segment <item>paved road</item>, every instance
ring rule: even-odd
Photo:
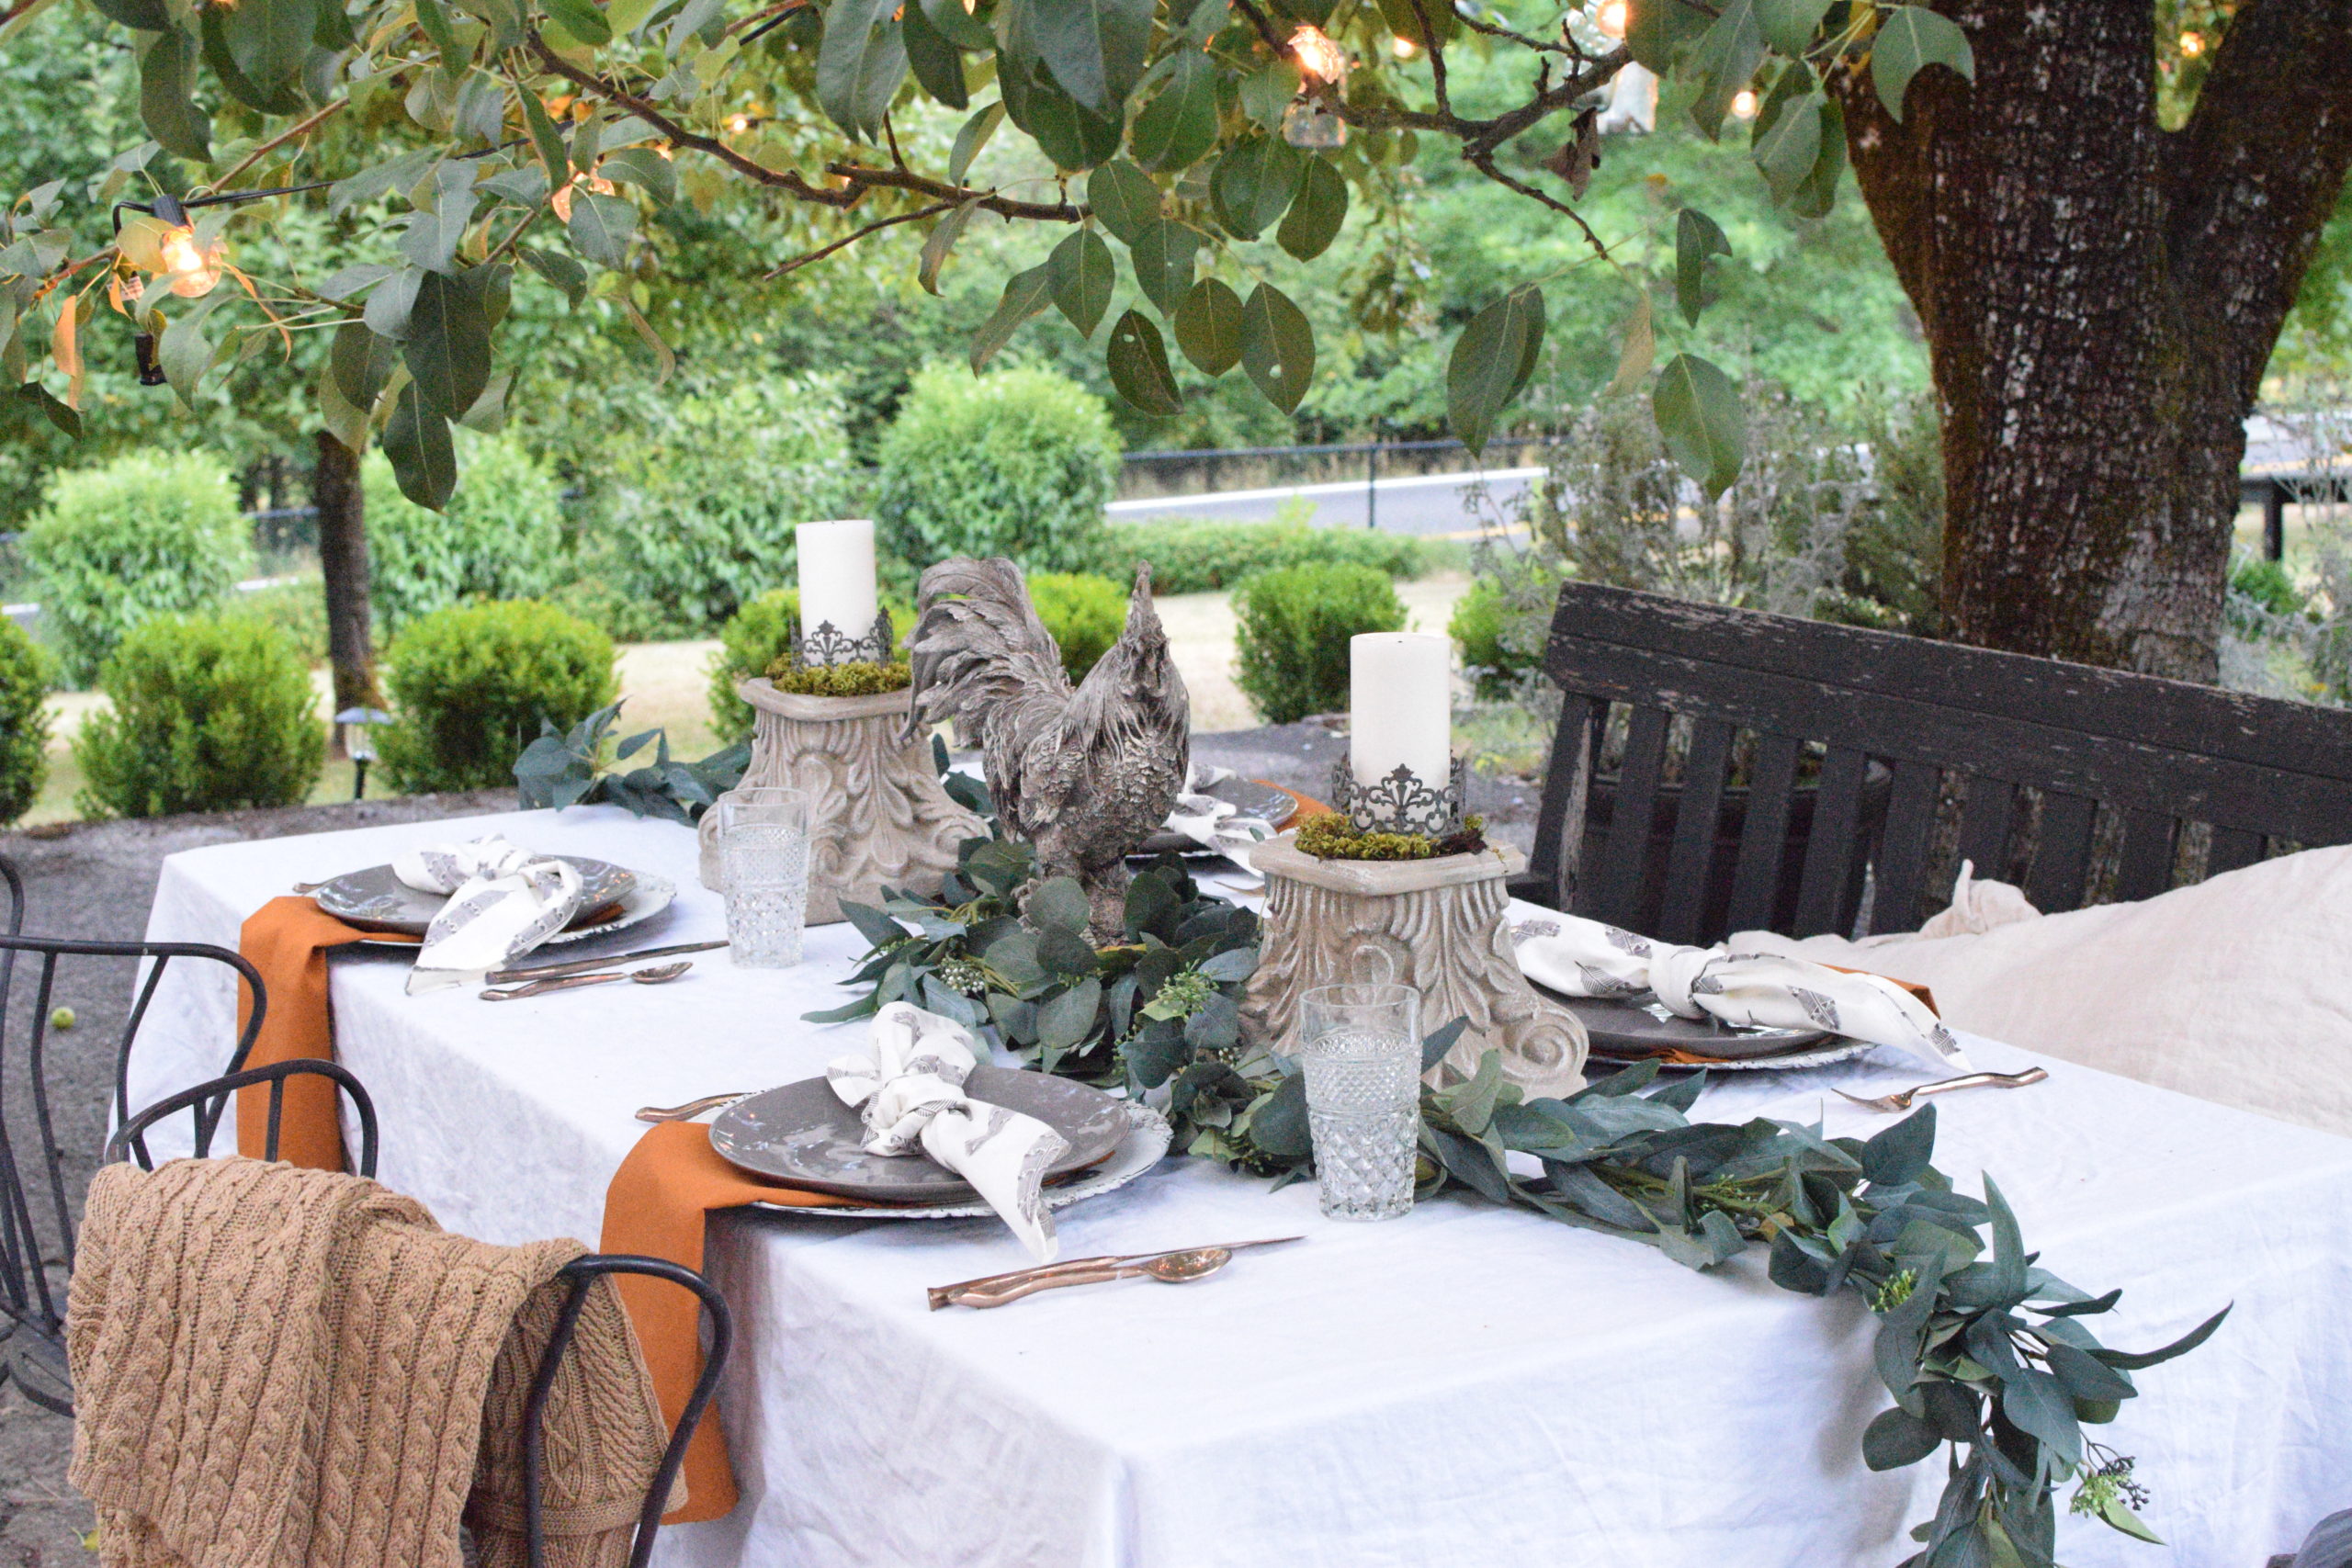
[[[1539,466],[1378,479],[1374,499],[1374,524],[1383,532],[1474,540],[1488,530],[1481,525],[1510,523],[1530,483],[1546,471]],[[1367,525],[1367,485],[1357,480],[1241,491],[1155,497],[1113,502],[1106,510],[1114,520],[1141,521],[1158,517],[1267,522],[1295,498],[1312,503],[1315,525],[1362,528]],[[1482,501],[1474,489],[1481,479],[1486,487]]]

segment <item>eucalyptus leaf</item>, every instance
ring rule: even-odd
[[[1070,1049],[1092,1034],[1102,997],[1102,986],[1099,979],[1089,976],[1060,995],[1039,1004],[1037,1014],[1038,1043],[1049,1048]]]
[[[1085,891],[1075,878],[1064,875],[1048,878],[1031,895],[1023,913],[1042,932],[1057,929],[1068,932],[1083,933],[1089,927],[1091,913]]]
[[[1245,313],[1243,302],[1228,285],[1212,276],[1195,283],[1182,301],[1173,322],[1179,346],[1193,364],[1204,374],[1214,377],[1221,376],[1241,362]]]
[[[1914,1464],[1932,1454],[1943,1440],[1939,1433],[1931,1426],[1896,1406],[1883,1412],[1866,1427],[1861,1441],[1865,1464],[1873,1471],[1894,1470]]]
[[[413,382],[403,385],[395,396],[391,413],[384,431],[383,445],[402,493],[417,504],[435,512],[445,507],[455,488],[458,475],[447,420],[425,404]]]
[[[1316,361],[1316,351],[1311,325],[1297,306],[1272,284],[1261,282],[1242,306],[1240,357],[1246,374],[1268,401],[1286,414],[1294,412],[1312,381]]]
[[[1182,412],[1182,403],[1158,326],[1139,312],[1129,309],[1114,326],[1107,352],[1107,371],[1115,389],[1125,400],[1144,413],[1170,418]]]
[[[1281,248],[1300,261],[1311,261],[1327,250],[1343,226],[1350,201],[1346,181],[1329,159],[1311,155],[1305,162],[1298,189],[1276,232],[1276,240]]]
[[[1023,323],[1044,309],[1053,297],[1052,266],[1049,262],[1013,276],[1008,281],[996,309],[975,334],[969,360],[976,376],[992,356],[1009,342],[1013,332]]]
[[[1449,418],[1453,430],[1473,455],[1482,454],[1500,413],[1526,386],[1538,362],[1544,332],[1544,299],[1539,287],[1526,284],[1479,310],[1458,339],[1450,359],[1447,377]]]
[[[1144,168],[1161,173],[1174,173],[1192,166],[1216,144],[1217,130],[1216,71],[1205,56],[1194,51],[1181,57],[1168,85],[1136,116],[1131,141],[1136,159]]]
[[[974,112],[959,130],[952,149],[947,176],[952,183],[961,186],[972,164],[1005,117],[1005,107],[1001,99]],[[956,0],[946,0],[952,6]]]
[[[1746,434],[1745,419],[1736,390],[1724,374],[1709,361],[1683,353],[1663,367],[1653,399],[1654,418],[1668,450],[1711,503],[1731,486],[1744,461]]]
[[[1172,317],[1181,310],[1193,284],[1200,236],[1189,227],[1173,220],[1155,219],[1131,244],[1130,261],[1139,288],[1163,315]]]
[[[1089,228],[1073,231],[1056,247],[1047,263],[1052,301],[1081,335],[1091,338],[1109,304],[1115,276],[1115,261],[1107,244]]]
[[[1706,265],[1708,256],[1719,254],[1728,257],[1733,254],[1727,238],[1715,221],[1697,209],[1686,207],[1677,215],[1676,289],[1678,305],[1687,321],[1695,325],[1705,305],[1712,302],[1713,293]]]
[[[815,81],[820,106],[833,122],[854,137],[869,141],[878,140],[888,106],[908,69],[908,57],[897,13],[899,0],[828,0],[824,34],[818,56]]]
[[[1903,120],[1907,90],[1915,77],[1928,64],[1941,64],[1972,83],[1974,78],[1973,52],[1965,33],[1951,19],[1922,6],[1904,5],[1883,9],[1871,49],[1871,74],[1877,96],[1892,118]]]

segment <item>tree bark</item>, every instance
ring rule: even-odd
[[[373,663],[370,580],[359,457],[328,431],[316,432],[317,458],[312,487],[327,613],[329,649],[335,712],[354,706],[380,706]],[[339,751],[343,742],[338,726],[336,744]]]
[[[1902,121],[1885,113],[1865,72],[1838,82],[1857,176],[1886,249],[1925,328],[1941,418],[1948,491],[1944,593],[1947,621],[1962,642],[2194,680],[2213,679],[2245,430],[2268,356],[2352,158],[2352,0],[2245,0],[2220,48],[2188,125],[2168,133],[2156,122],[2154,7],[2146,0],[1937,0],[1971,38],[1975,83],[1934,67],[1914,80]]]

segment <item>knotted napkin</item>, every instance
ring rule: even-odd
[[[1238,776],[1232,769],[1197,763],[1193,768],[1185,792],[1179,795],[1164,826],[1167,830],[1184,834],[1204,848],[1220,852],[1242,867],[1252,869],[1251,855],[1256,846],[1275,835],[1277,826],[1261,818],[1243,816],[1235,805],[1204,793],[1211,787]]]
[[[1791,957],[1731,952],[1725,945],[1700,948],[1657,941],[1588,919],[1564,914],[1548,914],[1513,927],[1515,949],[1522,974],[1551,989],[1568,996],[1624,999],[1649,993],[1669,1010],[1687,1019],[1714,1018],[1727,1024],[1814,1030],[1909,1051],[1936,1066],[1969,1067],[1953,1033],[1921,998],[1893,980]]]
[[[421,891],[449,895],[448,901],[430,924],[406,988],[412,994],[454,985],[514,962],[564,928],[579,911],[583,886],[578,871],[563,860],[536,854],[496,835],[467,842],[437,844],[401,853],[391,862],[394,874],[403,883]]]
[[[882,1006],[872,1023],[868,1055],[845,1055],[828,1064],[825,1074],[833,1092],[846,1104],[860,1109],[866,1134],[861,1145],[870,1154],[904,1155],[919,1147],[936,1163],[966,1179],[1040,1262],[1051,1261],[1058,1251],[1055,1225],[1040,1194],[1044,1177],[1069,1145],[1051,1126],[1033,1117],[967,1097],[962,1086],[978,1061],[977,1043],[962,1024],[905,1003]]]

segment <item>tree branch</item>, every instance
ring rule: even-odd
[[[627,108],[680,146],[705,152],[757,185],[784,191],[797,199],[843,211],[855,205],[869,187],[904,189],[951,206],[970,202],[1009,219],[1074,222],[1085,217],[1089,209],[1065,202],[1048,203],[1023,201],[923,176],[904,169],[878,169],[840,161],[828,165],[825,173],[846,182],[840,189],[816,186],[796,170],[774,170],[733,150],[718,140],[690,130],[648,100],[570,62],[543,43],[535,31],[529,40],[534,54],[546,69],[608,102]]]
[[[953,210],[956,204],[950,202],[939,202],[914,211],[892,216],[865,225],[855,231],[823,246],[782,263],[763,276],[765,279],[771,280],[823,259],[882,230]]]
[[[2171,136],[2163,168],[2166,235],[2183,307],[2205,314],[2241,352],[2235,378],[2250,399],[2352,164],[2352,6],[2340,0],[2250,0],[2239,9],[2221,45],[2188,125]]]
[[[1574,206],[1561,201],[1540,189],[1502,172],[1495,164],[1492,151],[1474,155],[1465,151],[1464,156],[1481,175],[1510,190],[1528,197],[1568,218],[1581,232],[1593,250],[1605,260],[1610,250]]]
[[[309,117],[256,147],[234,166],[210,184],[216,192],[260,162],[266,155],[286,142],[306,134],[344,107],[348,103],[348,98],[336,98]]]

